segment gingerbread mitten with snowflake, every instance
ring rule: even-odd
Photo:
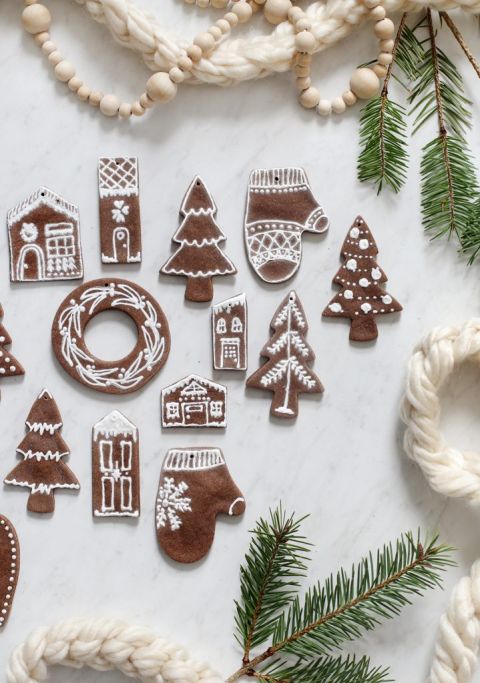
[[[163,464],[156,503],[156,526],[158,543],[167,555],[177,562],[192,563],[202,559],[208,552],[213,542],[217,514],[239,516],[245,511],[245,499],[231,477],[221,450],[216,448],[169,449]]]
[[[333,283],[340,286],[341,290],[331,301],[323,311],[323,317],[338,317],[349,318],[351,322],[350,335],[350,340],[360,342],[371,341],[377,338],[378,334],[375,316],[380,314],[384,315],[401,311],[403,307],[382,287],[387,281],[387,276],[378,265],[376,259],[378,252],[378,248],[367,224],[361,216],[357,216],[346,237],[342,247],[341,252],[344,262],[334,277]]]

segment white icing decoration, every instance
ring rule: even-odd
[[[373,268],[371,272],[371,275],[374,280],[378,280],[381,279],[381,270],[378,268]]]
[[[361,239],[359,242],[359,248],[363,250],[364,250],[368,249],[369,245],[369,241],[366,239]]]
[[[372,308],[372,306],[368,303],[363,303],[361,306],[361,310],[366,314],[370,312]]]
[[[392,303],[392,298],[389,294],[382,296],[382,302],[387,305]]]
[[[361,278],[359,281],[359,285],[362,287],[368,287],[370,283],[368,279],[366,278]]]
[[[348,300],[354,299],[353,298],[353,291],[348,289],[344,291],[344,298]]]
[[[342,312],[342,308],[340,304],[336,302],[331,304],[330,303],[329,307],[332,312],[337,313]]]
[[[356,271],[357,267],[357,263],[356,259],[350,258],[346,263],[346,268],[351,271]]]
[[[226,387],[197,375],[192,374],[162,389],[161,400],[162,427],[166,428],[173,427],[226,427]],[[197,414],[202,416],[204,421],[198,422],[192,420]]]
[[[95,442],[100,434],[105,437],[124,435],[122,436],[132,435],[135,442],[137,439],[137,427],[131,422],[118,410],[113,410],[94,425],[93,436]]]
[[[192,512],[191,502],[191,498],[183,495],[188,489],[188,485],[183,481],[179,481],[178,485],[173,477],[164,477],[163,482],[160,486],[157,494],[156,515],[156,528],[166,527],[168,522],[171,531],[179,530],[182,525],[181,513]]]
[[[358,228],[355,227],[350,230],[350,237],[353,239],[357,239],[360,233]]]

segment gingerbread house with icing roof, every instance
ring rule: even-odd
[[[39,189],[7,213],[7,223],[10,251],[10,277],[13,282],[83,279],[83,267],[80,238],[78,208],[44,186]]]
[[[163,389],[161,393],[162,423],[163,428],[174,427],[226,427],[226,388],[222,385],[193,374],[192,374]]]

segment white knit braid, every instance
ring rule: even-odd
[[[463,498],[473,504],[480,504],[480,454],[447,446],[439,430],[440,408],[439,391],[446,380],[462,362],[469,360],[480,364],[480,319],[472,319],[460,327],[435,328],[415,349],[408,366],[406,393],[402,407],[402,418],[407,427],[404,439],[404,446],[408,456],[419,464],[432,488],[446,496]],[[441,618],[428,683],[468,683],[471,679],[476,666],[480,640],[480,559],[472,567],[470,576],[462,578],[453,591],[447,611]]]
[[[270,34],[251,36],[243,38],[225,38],[212,53],[194,65],[189,83],[211,83],[222,86],[226,86],[290,69],[295,50],[293,26],[288,20],[277,26]],[[105,24],[119,43],[139,53],[149,68],[154,71],[163,70],[167,71],[174,66],[188,44],[189,36],[179,37],[166,30],[159,20],[139,7],[131,0],[75,0],[97,21]],[[312,3],[306,10],[306,14],[312,23],[312,32],[316,40],[315,52],[329,48],[347,36],[366,18],[367,10],[362,0],[328,0]],[[402,10],[415,11],[429,6],[433,9],[446,11],[458,8],[471,13],[480,13],[480,0],[384,0],[383,4],[388,11]]]
[[[101,671],[117,670],[130,677],[150,683],[221,683],[221,678],[205,664],[192,661],[184,650],[168,641],[159,637],[149,629],[130,625],[115,620],[99,619],[95,620],[80,620],[60,623],[50,628],[43,628],[36,631],[12,653],[7,669],[7,683],[36,683],[46,679],[48,666],[59,665],[77,668],[88,667]]]

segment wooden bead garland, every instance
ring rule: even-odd
[[[47,7],[35,0],[24,0],[26,5],[22,14],[22,24],[26,31],[32,35],[52,65],[56,78],[67,85],[80,101],[86,101],[107,116],[125,118],[142,115],[157,102],[166,103],[176,96],[179,84],[190,78],[194,64],[214,51],[221,40],[238,24],[248,22],[256,11],[263,7],[264,17],[273,25],[289,20],[294,27],[296,52],[294,56],[293,66],[300,103],[306,108],[315,109],[319,114],[342,113],[359,99],[371,99],[380,89],[380,78],[384,77],[392,59],[394,24],[387,16],[381,0],[361,0],[375,23],[374,32],[379,42],[379,55],[374,68],[358,68],[352,75],[349,89],[331,101],[321,98],[319,90],[312,86],[310,77],[311,57],[317,46],[317,40],[311,30],[311,23],[302,9],[293,5],[291,0],[184,0],[189,4],[195,4],[201,8],[211,7],[221,9],[229,8],[227,12],[206,31],[197,35],[170,70],[156,72],[147,80],[145,90],[134,103],[122,102],[115,94],[106,94],[90,89],[77,75],[73,64],[65,60],[50,37],[51,15]]]

